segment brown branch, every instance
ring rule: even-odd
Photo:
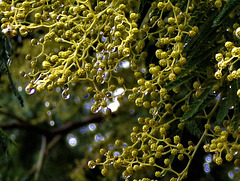
[[[42,136],[42,142],[40,151],[37,162],[35,166],[36,172],[35,170],[34,179],[35,180],[37,181],[39,177],[40,172],[42,167],[43,162],[46,148],[46,145],[47,141],[45,136]]]
[[[45,154],[49,154],[48,153],[62,138],[64,136],[59,134],[57,135],[56,135],[52,138],[51,142],[50,140],[45,151]]]
[[[11,114],[7,112],[0,110],[0,114],[4,115],[5,116],[13,119],[19,122],[26,122],[26,121],[19,117],[13,114]]]
[[[9,122],[11,123],[0,124],[0,128],[4,129],[2,130],[17,129],[21,129],[28,130],[44,135],[48,135],[49,133],[50,132],[46,129],[40,127],[36,125],[33,125],[27,122]]]
[[[22,129],[31,131],[47,136],[54,136],[60,134],[66,134],[71,131],[80,127],[87,125],[91,123],[99,123],[103,121],[104,119],[105,118],[101,115],[95,115],[87,117],[80,121],[74,121],[68,122],[58,127],[52,128],[45,128],[41,127],[38,125],[34,125],[28,122],[23,120],[16,116],[2,111],[0,111],[0,114],[13,118],[19,122],[13,122],[2,124],[0,124],[0,128],[4,129],[2,130],[13,129]]]
[[[103,122],[104,118],[102,115],[96,115],[88,117],[87,117],[80,121],[72,121],[64,124],[64,125],[54,128],[50,129],[49,131],[50,133],[55,135],[58,134],[65,134],[77,128],[82,127],[91,123],[98,123]]]

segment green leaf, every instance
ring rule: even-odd
[[[13,144],[13,145],[17,146],[16,142],[13,141],[7,133],[5,133],[0,127],[0,132],[1,138],[2,138],[0,142],[4,142],[3,141],[7,143]]]
[[[182,86],[181,85],[195,77],[196,76],[189,76],[181,77],[183,76],[178,76],[179,78],[175,81],[171,83],[167,86],[166,87],[167,90],[169,91],[176,87]]]
[[[193,135],[199,138],[201,137],[204,131],[203,128],[202,123],[201,125],[202,121],[199,119],[190,119],[192,120],[188,120],[184,122],[184,127],[186,127],[189,132]]]
[[[213,26],[211,27],[215,27],[218,26],[228,17],[229,17],[228,15],[234,10],[239,7],[240,3],[240,1],[238,0],[229,0],[224,6],[220,13],[219,14],[215,19],[213,22]]]
[[[223,91],[223,95],[226,95],[226,97],[224,97],[221,103],[217,114],[216,119],[215,125],[221,125],[224,119],[227,115],[231,106],[234,106],[236,104],[237,96],[236,91],[237,93],[237,88],[236,81],[233,81],[230,86],[229,86]]]
[[[204,92],[196,99],[194,99],[194,100],[190,106],[190,110],[183,115],[181,122],[185,122],[187,120],[191,118],[198,112],[199,112],[199,109],[200,107],[204,102],[207,98],[210,93],[211,95],[212,89],[213,88],[206,88]]]
[[[233,120],[232,118],[234,129],[236,130],[238,128],[239,124],[240,114],[239,115],[240,108],[239,101],[235,101],[234,107]],[[239,79],[237,80],[235,86],[236,84],[236,89],[237,91],[240,87],[240,81]],[[235,99],[238,100],[238,98]],[[236,96],[236,91],[235,94]]]
[[[172,164],[175,158],[175,155],[170,154],[172,155],[169,156],[170,162],[170,166]],[[161,177],[164,177],[168,172],[169,174],[169,170],[165,170],[162,174]]]

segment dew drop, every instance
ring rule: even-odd
[[[70,94],[68,90],[63,90],[62,93],[62,97],[67,100],[68,99],[69,99],[71,95]]]
[[[97,166],[91,166],[90,169],[93,169]]]
[[[233,171],[229,171],[228,173],[228,177],[231,179],[235,178],[234,177],[234,175]]]
[[[93,113],[97,113],[101,110],[101,106],[96,107],[98,108],[93,109]]]
[[[33,88],[29,86],[28,85],[25,89],[25,92],[29,95],[30,95],[34,94],[36,90]]]
[[[97,166],[94,164],[92,164],[91,160],[90,162],[89,160],[88,165],[90,169],[93,169]]]
[[[55,124],[56,123],[52,120],[50,120],[49,123],[50,126],[54,126]]]
[[[239,172],[240,170],[238,167],[235,167],[234,170],[234,172]]]
[[[112,154],[115,156],[120,156],[120,152],[116,151]]]

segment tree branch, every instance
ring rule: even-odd
[[[14,119],[19,122],[13,122],[2,124],[0,124],[0,128],[4,129],[2,130],[15,129],[22,129],[26,130],[33,131],[42,135],[49,136],[54,136],[60,134],[64,135],[73,130],[83,126],[87,125],[91,123],[99,123],[103,121],[104,119],[105,118],[101,115],[100,114],[87,117],[80,121],[74,121],[68,122],[58,127],[54,127],[44,128],[38,125],[34,125],[20,118],[15,115],[2,111],[0,111],[0,114],[5,115],[3,116],[9,117]]]
[[[9,112],[5,112],[1,110],[0,109],[0,114],[4,115],[5,116],[13,119],[19,122],[26,122],[26,121],[19,117],[13,114],[7,113]]]
[[[0,124],[0,128],[4,129],[2,130],[17,129],[23,129],[35,132],[40,134],[45,135],[47,136],[49,133],[50,132],[46,129],[40,127],[36,125],[33,125],[27,122],[12,122],[10,123]]]
[[[98,123],[103,122],[104,118],[102,115],[92,115],[94,116],[84,118],[83,120],[79,121],[72,121],[64,124],[64,125],[54,128],[48,131],[50,132],[50,133],[54,135],[59,134],[65,134],[77,128],[82,127],[91,123]]]
[[[42,136],[42,142],[40,151],[39,156],[37,163],[35,167],[36,171],[34,175],[34,180],[35,180],[37,181],[39,177],[39,176],[42,166],[43,161],[46,148],[46,141],[47,143],[46,138],[45,136]]]

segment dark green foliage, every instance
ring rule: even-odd
[[[226,87],[222,94],[226,96],[222,98],[222,101],[220,105],[219,110],[217,114],[215,125],[221,125],[224,119],[228,114],[229,113],[229,109],[233,106],[234,108],[234,106],[238,100],[236,93],[237,92],[237,88],[236,81],[233,81],[229,86],[232,88]]]
[[[210,94],[211,94],[212,90],[211,88],[207,88],[198,98],[193,100],[193,101],[190,105],[190,110],[183,115],[181,121],[184,122],[190,119],[199,111],[200,111],[199,109],[204,102]]]
[[[240,6],[240,1],[238,0],[229,0],[224,6],[220,13],[219,14],[214,20],[213,22],[213,26],[211,27],[215,27],[221,25],[221,23],[227,19],[229,14],[230,13],[236,9]]]
[[[7,74],[10,86],[14,94],[17,98],[22,106],[24,105],[23,100],[21,96],[17,90],[12,79],[11,74],[8,68],[8,63],[9,65],[11,61],[11,57],[12,51],[13,51],[11,46],[10,39],[6,37],[0,32],[0,76],[4,74]]]

